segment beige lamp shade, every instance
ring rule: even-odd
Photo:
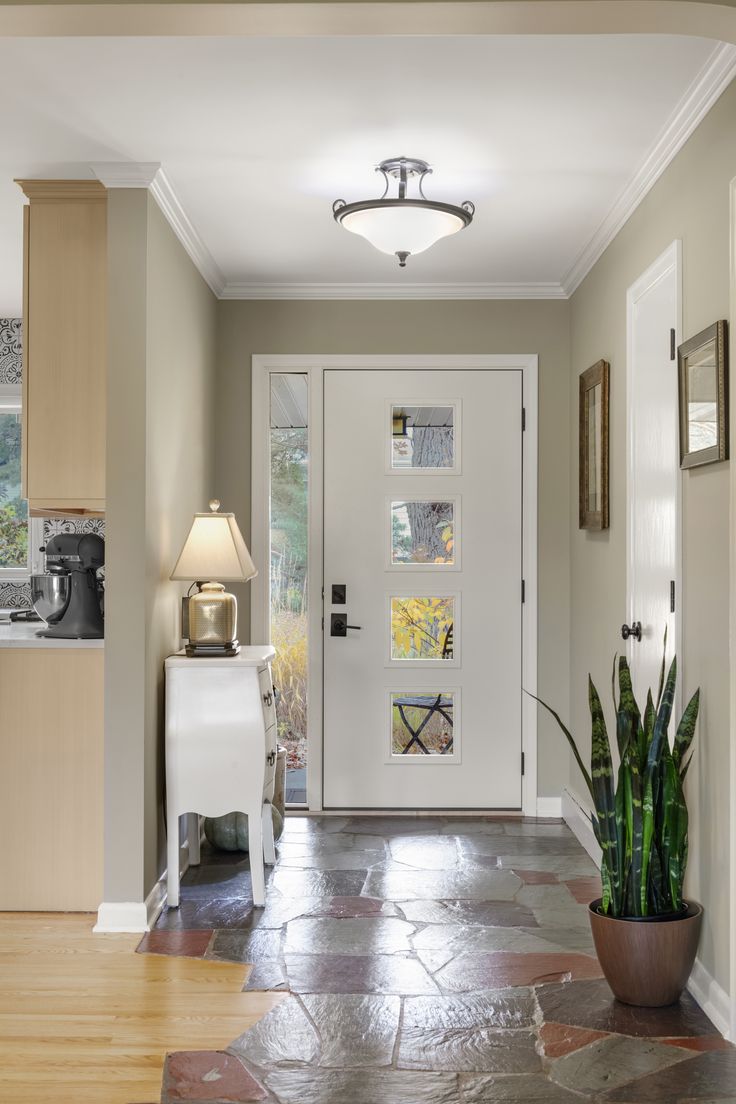
[[[203,581],[207,580],[228,581],[248,581],[257,575],[257,571],[238,526],[233,513],[218,513],[220,502],[213,500],[210,504],[211,513],[195,513],[190,531],[170,578],[176,580]]]

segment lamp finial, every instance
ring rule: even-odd
[[[209,501],[209,507],[212,512],[215,513],[219,510],[221,504],[219,499],[214,498]]]

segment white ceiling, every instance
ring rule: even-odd
[[[316,289],[299,285],[396,284],[530,285],[530,294],[556,293],[617,202],[660,142],[671,153],[697,97],[692,87],[713,59],[714,41],[680,36],[505,36],[501,37],[30,39],[0,40],[0,66],[4,92],[0,114],[0,315],[19,313],[21,300],[21,195],[13,177],[91,175],[91,162],[160,162],[178,199],[233,295],[284,290],[313,295]],[[381,191],[373,166],[383,158],[402,154],[427,159],[436,170],[424,187],[428,196],[452,202],[472,199],[478,208],[473,226],[410,261],[406,270],[333,222],[330,205],[335,198],[367,198]]]

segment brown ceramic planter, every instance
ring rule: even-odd
[[[702,921],[702,907],[696,903],[689,903],[681,915],[673,918],[617,919],[599,913],[600,898],[589,905],[590,922],[597,954],[604,976],[617,999],[627,1004],[649,1007],[660,1007],[675,1003],[685,987],[695,959]]]

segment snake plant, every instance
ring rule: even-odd
[[[557,713],[541,699],[536,699],[556,720],[567,739],[593,800],[592,827],[601,849],[602,913],[615,917],[645,917],[679,912],[683,906],[683,883],[688,853],[688,816],[683,785],[692,756],[687,756],[693,739],[699,707],[699,690],[693,695],[682,716],[671,747],[668,734],[675,693],[677,666],[674,657],[665,680],[665,661],[663,657],[656,706],[649,690],[643,716],[634,697],[629,666],[624,656],[618,659],[618,700],[616,694],[616,662],[614,658],[612,685],[615,711],[619,766],[616,773],[604,715],[597,689],[589,675],[589,702],[592,724],[591,770],[586,770],[574,738]]]

